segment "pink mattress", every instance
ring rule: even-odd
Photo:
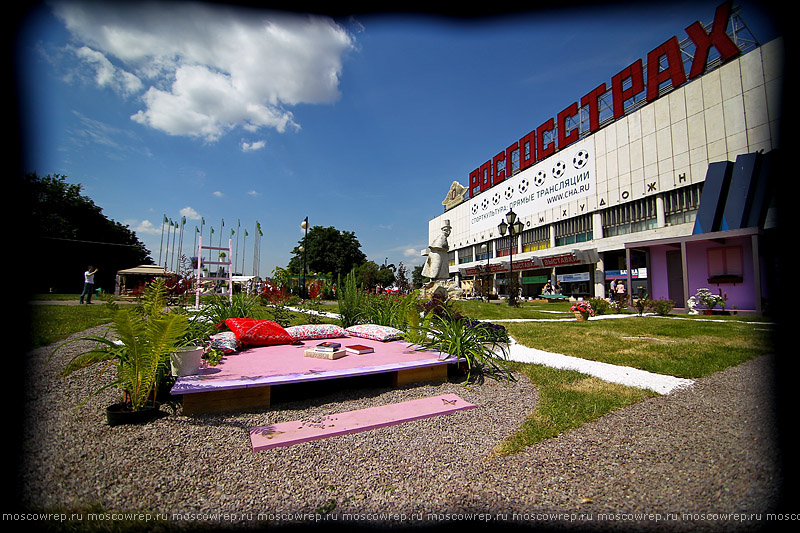
[[[350,354],[335,360],[320,359],[304,356],[304,351],[317,345],[322,340],[308,340],[302,345],[284,345],[249,348],[224,357],[219,365],[202,369],[199,375],[179,377],[170,392],[176,395],[219,390],[276,385],[356,376],[456,363],[458,358],[436,352],[421,350],[404,341],[381,342],[362,338],[346,337],[330,340],[341,343],[343,347],[352,344],[372,346],[375,351],[367,354]]]

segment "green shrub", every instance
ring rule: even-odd
[[[674,307],[674,303],[672,300],[664,299],[659,299],[650,301],[650,309],[658,315],[662,316],[666,315],[670,313]]]
[[[599,298],[590,298],[589,302],[596,315],[601,315],[608,314],[612,311],[612,306],[609,301],[603,298]]]
[[[339,314],[342,327],[346,328],[358,324],[362,313],[363,294],[358,288],[356,278],[355,269],[345,276],[344,283],[338,283],[337,287]]]
[[[417,328],[425,336],[418,344],[423,348],[463,359],[467,367],[467,384],[472,378],[474,373],[511,381],[515,379],[508,366],[508,335],[503,327],[472,320],[453,312],[447,307],[442,307],[439,313],[432,313],[426,316],[425,324]]]

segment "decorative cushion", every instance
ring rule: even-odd
[[[394,340],[402,338],[403,332],[395,328],[373,324],[362,324],[349,327],[345,331],[350,335],[373,340],[384,341]]]
[[[286,332],[295,340],[302,340],[323,339],[345,337],[347,332],[340,326],[332,324],[308,324],[306,325],[292,326],[285,328]]]
[[[238,342],[235,335],[232,331],[225,331],[210,335],[211,347],[219,350],[226,354],[235,352],[238,348]]]
[[[286,331],[285,329],[276,322],[268,320],[245,318],[231,318],[224,320],[224,324],[233,332],[238,342],[244,345],[255,346],[264,346],[271,345],[288,344],[292,343],[293,339]]]

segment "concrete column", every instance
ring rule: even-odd
[[[604,264],[604,260],[602,255],[600,255],[600,259],[595,265],[594,285],[594,289],[595,297],[601,298],[605,298],[607,293],[606,292],[607,288],[606,286],[604,273],[605,269]]]
[[[665,204],[663,195],[657,194],[655,201],[656,209],[657,227],[661,228],[666,226]]]
[[[601,239],[605,236],[603,234],[602,215],[599,211],[592,214],[592,236],[593,240]]]

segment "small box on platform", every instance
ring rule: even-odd
[[[344,350],[333,350],[335,351],[321,350],[309,349],[304,352],[305,357],[310,357],[324,359],[337,359],[345,356],[348,353]]]

